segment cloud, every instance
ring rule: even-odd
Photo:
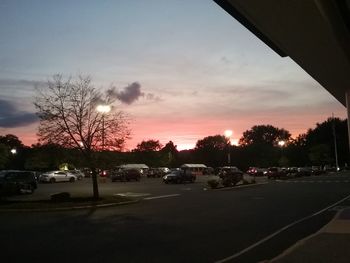
[[[46,85],[46,82],[33,80],[17,79],[0,79],[0,86],[31,86],[31,87],[39,85]]]
[[[156,101],[161,101],[162,99],[158,96],[154,95],[156,94],[151,93],[147,93],[145,97],[146,97],[147,100]]]
[[[113,87],[111,89],[107,90],[107,94],[118,99],[122,102],[129,105],[133,103],[139,99],[140,97],[144,97],[148,100],[159,101],[161,100],[159,96],[157,96],[152,93],[148,93],[146,94],[141,91],[141,85],[137,82],[133,82],[133,83],[125,87],[124,88],[124,89],[120,91]]]
[[[38,120],[37,116],[33,113],[21,111],[19,111],[14,103],[9,101],[3,100],[0,99],[0,127],[7,128],[11,128],[25,126],[29,125],[38,121]]]

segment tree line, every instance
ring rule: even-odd
[[[157,139],[141,141],[132,151],[124,152],[117,150],[95,150],[92,154],[96,167],[107,169],[125,163],[144,163],[152,167],[177,167],[184,163],[203,163],[212,167],[231,165],[237,166],[244,170],[251,166],[263,167],[278,166],[286,167],[295,166],[299,167],[317,165],[317,166],[330,165],[335,166],[335,158],[334,137],[336,140],[339,166],[347,166],[349,162],[349,154],[347,126],[347,121],[337,118],[330,118],[321,123],[317,123],[315,127],[293,139],[287,130],[268,125],[257,125],[244,132],[239,142],[239,146],[231,145],[228,138],[222,135],[214,135],[198,140],[194,149],[178,151],[176,146],[171,140],[163,146]],[[35,144],[30,147],[24,146],[17,136],[10,134],[0,137],[0,169],[11,169],[44,170],[58,169],[60,164],[67,163],[73,168],[80,168],[89,166],[86,160],[82,158],[78,149],[53,143]],[[16,149],[16,153],[11,153],[11,149]],[[230,160],[227,159],[230,154]]]

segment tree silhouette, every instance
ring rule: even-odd
[[[240,144],[243,145],[262,144],[275,145],[279,144],[277,142],[282,140],[286,142],[290,140],[291,135],[288,130],[277,128],[271,125],[256,125],[251,128],[251,129],[244,132],[242,137],[240,140]]]
[[[132,151],[139,152],[146,152],[159,151],[162,147],[161,143],[157,140],[150,139],[150,140],[143,141],[136,146],[136,148]]]
[[[51,81],[48,81],[47,87],[38,88],[34,105],[35,105],[40,120],[39,131],[39,141],[43,143],[54,143],[69,148],[77,148],[80,150],[92,169],[93,191],[94,198],[99,198],[97,179],[93,154],[94,150],[100,150],[103,145],[108,149],[121,149],[125,141],[129,136],[130,132],[128,128],[128,118],[122,111],[118,111],[114,105],[116,98],[109,93],[102,94],[96,90],[92,84],[90,77],[86,77],[80,76],[76,79],[69,78],[65,80],[61,75],[55,75]],[[111,106],[111,110],[108,114],[97,111],[97,106],[101,104]]]
[[[194,150],[197,156],[198,161],[203,162],[208,165],[213,166],[219,166],[223,165],[225,161],[224,162],[225,151],[230,149],[227,148],[230,147],[229,142],[229,141],[225,136],[221,135],[215,135],[213,136],[208,136],[202,139],[197,141],[196,146]]]

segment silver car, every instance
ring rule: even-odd
[[[40,182],[50,182],[48,183],[62,182],[66,181],[67,182],[75,182],[77,179],[77,177],[73,174],[69,172],[65,171],[51,171],[49,172],[43,173],[40,177]]]

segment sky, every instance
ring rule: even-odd
[[[134,95],[130,101],[122,97],[116,107],[130,115],[132,136],[125,149],[132,149],[143,140],[156,139],[165,145],[170,139],[177,145],[179,150],[193,148],[198,140],[211,135],[222,134],[228,129],[233,131],[232,139],[239,139],[244,131],[250,129],[253,125],[268,124],[289,130],[294,137],[328,118],[334,113],[335,117],[345,118],[346,110],[338,101],[289,58],[282,58],[246,29],[214,2],[209,0],[113,0],[91,1],[87,0],[35,1],[0,0],[0,135],[16,134],[27,146],[37,142],[38,121],[33,104],[35,94],[34,85],[44,85],[55,74],[61,74],[65,76],[90,75],[96,88],[104,91],[114,85],[118,94]]]

